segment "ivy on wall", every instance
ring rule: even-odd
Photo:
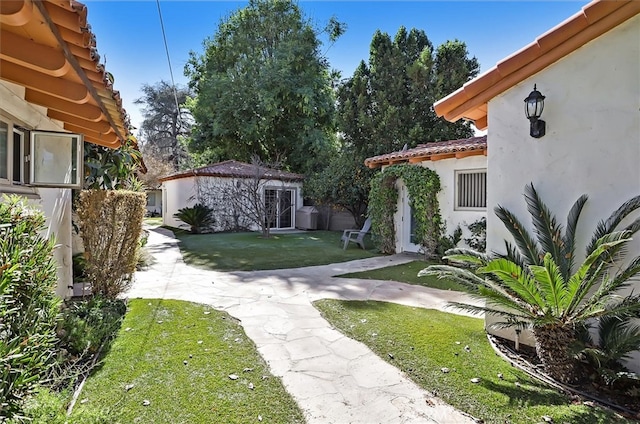
[[[413,212],[415,221],[415,236],[425,251],[425,255],[430,256],[434,254],[442,236],[443,228],[437,197],[437,193],[441,190],[440,180],[437,173],[427,168],[420,166],[402,164],[388,167],[374,177],[371,182],[371,188],[369,198],[369,216],[372,221],[372,231],[375,243],[380,251],[386,254],[395,253],[395,236],[394,215],[397,210],[398,191],[396,187],[396,180],[401,179],[407,187],[409,196],[409,204]]]

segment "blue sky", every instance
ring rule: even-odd
[[[350,77],[360,61],[368,59],[370,41],[377,28],[393,37],[400,26],[422,29],[435,46],[456,38],[465,42],[471,55],[478,59],[483,73],[498,61],[532,42],[535,38],[576,13],[586,4],[588,0],[556,1],[481,1],[318,1],[299,1],[304,14],[321,28],[332,15],[347,24],[347,31],[333,46],[323,45],[331,67],[341,71],[343,77]],[[85,0],[88,10],[88,20],[97,39],[97,47],[107,70],[115,76],[114,86],[120,92],[133,124],[138,127],[142,119],[139,105],[132,103],[141,96],[140,88],[143,83],[153,84],[161,80],[171,81],[164,44],[156,0]],[[186,86],[187,81],[183,69],[191,51],[202,53],[202,41],[215,33],[219,22],[248,2],[210,1],[173,1],[161,0],[160,4],[175,82]]]

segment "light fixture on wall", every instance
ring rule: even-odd
[[[538,138],[545,136],[545,121],[539,119],[544,108],[544,101],[545,97],[536,89],[536,85],[534,83],[534,90],[530,93],[528,97],[524,99],[526,116],[530,121],[530,133],[531,137]]]

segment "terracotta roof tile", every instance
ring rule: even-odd
[[[459,158],[477,155],[486,155],[487,145],[487,136],[471,137],[471,138],[421,144],[414,148],[385,154],[365,159],[365,165],[372,168],[404,162],[415,163],[432,160],[437,160],[451,158]]]
[[[287,181],[303,181],[304,175],[268,168],[262,167],[232,160],[225,161],[190,170],[180,172],[158,179],[162,182],[171,180],[191,177],[196,176],[207,176],[227,178],[251,178],[260,175],[264,179]]]

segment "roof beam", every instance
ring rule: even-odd
[[[87,88],[81,84],[76,83],[62,78],[53,77],[13,63],[0,59],[0,77],[20,85],[78,104],[86,103],[90,97]]]
[[[27,23],[31,19],[33,6],[30,0],[2,0],[0,3],[0,22],[2,25],[15,26],[21,26]]]
[[[45,93],[31,89],[26,89],[25,95],[25,99],[27,102],[36,104],[54,110],[84,119],[90,121],[97,122],[104,118],[102,112],[98,107],[88,103],[84,104],[79,104],[67,101],[60,98],[51,96]]]
[[[4,30],[0,30],[0,58],[10,61],[35,71],[44,73],[51,76],[58,77],[65,75],[72,69],[60,51],[48,46],[42,45],[11,32]]]

